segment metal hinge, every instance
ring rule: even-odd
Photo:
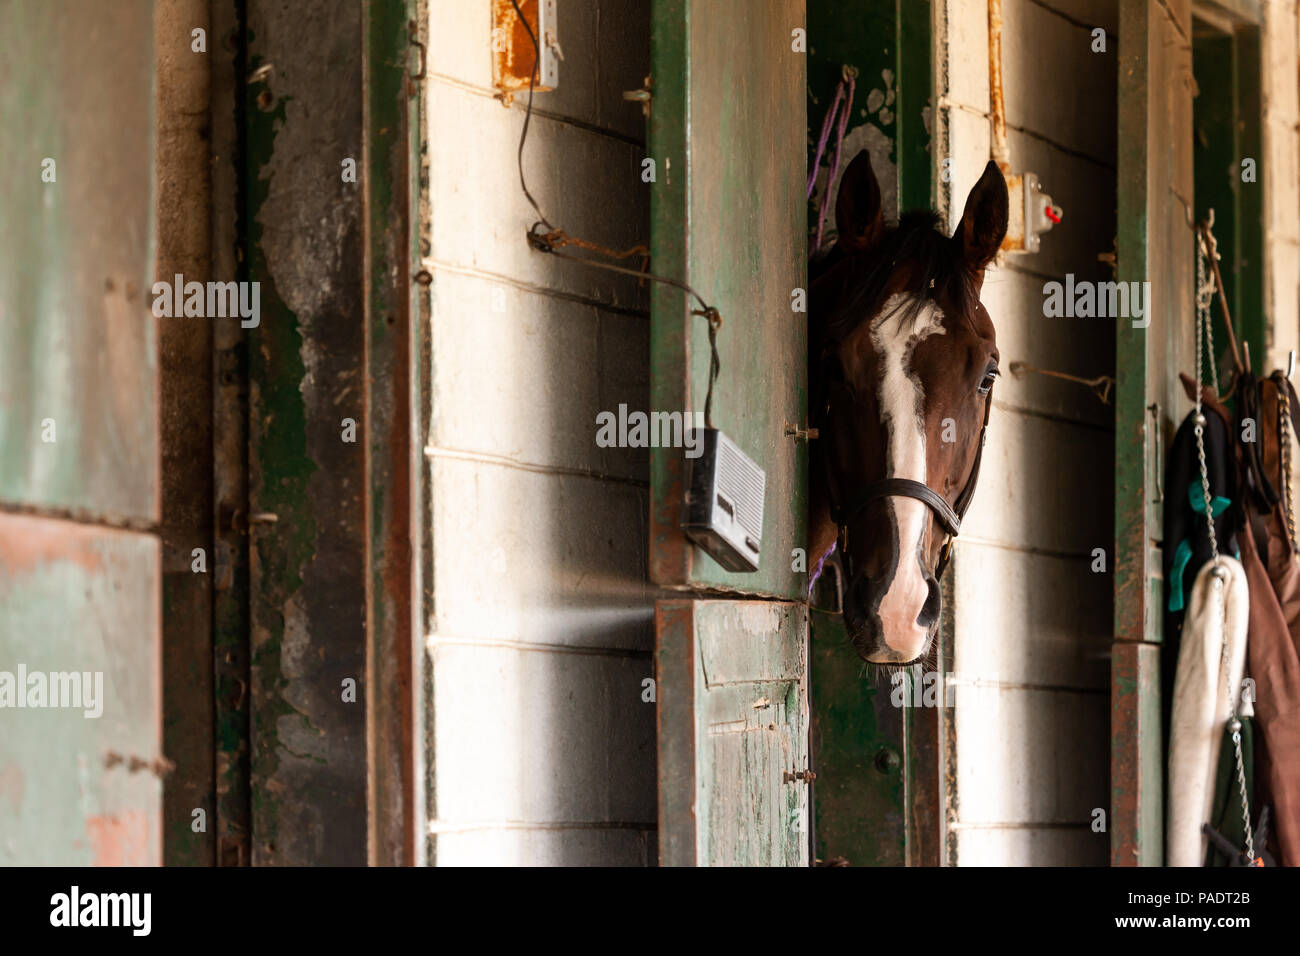
[[[650,76],[646,76],[644,80],[644,87],[637,89],[624,91],[622,96],[625,101],[641,103],[643,115],[649,117],[652,98],[652,80]]]

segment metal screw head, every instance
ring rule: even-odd
[[[898,769],[901,765],[901,760],[898,754],[890,748],[884,747],[879,750],[875,758],[875,765],[877,770],[882,773],[889,773]]]

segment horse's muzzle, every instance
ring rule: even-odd
[[[937,632],[942,608],[942,599],[938,582],[931,573],[925,572],[925,595],[921,602],[883,602],[883,595],[874,593],[869,579],[863,573],[854,577],[844,595],[844,616],[850,639],[860,657],[873,664],[909,664],[925,656]]]

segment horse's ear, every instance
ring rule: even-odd
[[[846,251],[853,253],[865,252],[874,246],[885,233],[881,205],[881,192],[872,168],[868,151],[862,150],[851,162],[841,177],[836,204],[837,243]]]
[[[968,197],[962,218],[953,237],[961,246],[963,261],[972,272],[982,272],[993,259],[1001,246],[1008,227],[1009,203],[1006,180],[995,162],[990,161]]]

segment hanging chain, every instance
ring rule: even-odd
[[[1195,371],[1196,383],[1194,430],[1210,546],[1216,568],[1219,567],[1219,553],[1212,511],[1212,499],[1209,487],[1208,472],[1204,444],[1204,427],[1207,421],[1202,408],[1202,384],[1204,353],[1207,352],[1216,394],[1218,393],[1217,374],[1213,352],[1213,332],[1210,320],[1210,307],[1213,285],[1207,284],[1202,244],[1198,242],[1195,347]]]
[[[1241,741],[1241,721],[1237,716],[1230,682],[1226,610],[1224,588],[1228,575],[1227,567],[1221,565],[1214,520],[1204,442],[1204,427],[1207,421],[1202,406],[1202,360],[1204,355],[1208,360],[1216,394],[1218,394],[1217,370],[1213,350],[1213,330],[1211,318],[1211,302],[1216,286],[1215,282],[1207,282],[1205,263],[1206,251],[1204,239],[1198,236],[1197,252],[1196,335],[1196,386],[1194,428],[1202,493],[1204,501],[1208,535],[1213,558],[1212,584],[1214,620],[1221,623],[1221,646],[1220,665],[1227,708],[1227,724],[1234,746],[1236,769],[1241,800],[1247,860],[1253,864],[1255,855]]]
[[[1297,546],[1297,536],[1292,487],[1291,456],[1291,431],[1289,397],[1287,388],[1278,385],[1278,413],[1280,448],[1280,466],[1284,496],[1285,514],[1289,536],[1293,551],[1300,550]]]

